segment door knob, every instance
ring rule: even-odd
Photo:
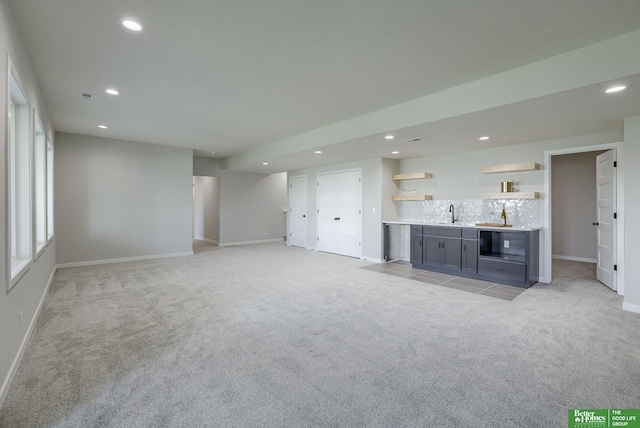
[[[303,218],[306,218],[306,215],[302,215]]]
[[[340,220],[340,217],[335,217],[334,220]]]

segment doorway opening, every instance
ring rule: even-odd
[[[557,274],[558,269],[579,269],[582,277],[587,276],[608,286],[623,296],[624,286],[622,271],[616,270],[616,260],[623,259],[623,242],[624,223],[617,213],[622,211],[624,205],[623,192],[623,162],[617,162],[617,167],[613,167],[615,159],[623,159],[623,152],[622,142],[556,150],[545,152],[545,188],[547,196],[545,200],[545,216],[544,261],[544,275],[547,283],[552,281],[552,275]],[[601,169],[608,161],[611,166],[611,170]],[[606,157],[613,156],[612,160]]]
[[[198,245],[194,244],[194,252],[205,247],[217,246],[219,242],[220,216],[220,181],[219,177],[200,176],[193,176],[193,236],[194,242],[199,241]]]

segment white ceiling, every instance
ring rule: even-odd
[[[450,95],[445,104],[463,103],[453,94],[465,84],[520,68],[523,77],[547,58],[556,57],[559,64],[571,64],[572,51],[630,33],[640,41],[640,0],[485,0],[477,3],[466,0],[349,0],[237,0],[162,2],[155,0],[10,0],[36,72],[54,127],[58,131],[190,148],[228,159],[230,169],[271,172],[372,157],[392,157],[390,148],[401,151],[396,157],[420,156],[622,129],[623,118],[640,114],[640,66],[625,59],[639,56],[637,52],[613,52],[611,72],[586,69],[572,75],[583,78],[582,83],[570,83],[569,76],[550,76],[555,89],[532,91],[516,100],[497,94],[495,102],[484,100],[475,108],[454,107],[448,115],[428,115],[408,121],[404,127],[387,129],[398,136],[392,144],[382,139],[383,131],[374,126],[362,127],[364,119],[383,116],[387,108],[405,109],[410,117],[411,100]],[[147,28],[141,35],[128,32],[118,22],[124,16],[137,17]],[[607,98],[600,91],[614,79],[632,85],[625,93]],[[355,130],[322,139],[323,131],[338,123]],[[108,86],[118,88],[122,94],[114,97],[103,93]],[[488,133],[492,139],[480,147],[476,137]],[[94,101],[82,101],[81,92],[94,93]],[[424,141],[408,144],[401,141],[418,136]],[[323,155],[314,155],[310,148],[322,148]],[[97,129],[98,124],[110,125],[108,130]]]

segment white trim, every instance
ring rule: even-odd
[[[619,266],[616,275],[617,294],[624,295],[625,286],[624,279],[624,263],[618,263],[624,259],[624,192],[625,188],[624,175],[625,164],[624,159],[624,142],[616,142],[544,151],[544,205],[543,218],[544,242],[540,251],[540,256],[544,261],[544,272],[541,266],[540,282],[550,283],[552,279],[552,235],[551,212],[551,157],[558,155],[589,152],[603,150],[616,149],[617,170],[616,191],[616,210],[618,214],[615,237],[616,241],[616,250],[615,263]]]
[[[202,237],[196,236],[194,236],[194,239],[197,240],[204,241],[216,244],[219,244],[218,241],[217,241],[210,239]]]
[[[278,242],[284,242],[284,238],[278,238],[274,239],[259,240],[249,241],[245,241],[226,243],[219,244],[221,247],[232,246],[242,245],[257,244],[271,243]]]
[[[552,257],[554,259],[573,261],[580,262],[597,264],[597,259],[586,258],[569,256],[559,255],[553,254]]]
[[[162,254],[142,256],[109,259],[77,262],[57,264],[56,267],[57,269],[61,268],[76,267],[109,264],[125,262],[148,260],[155,259],[177,257],[190,256],[194,254],[193,251],[186,251],[188,252]]]
[[[54,266],[46,287],[42,295],[32,319],[18,351],[15,357],[8,373],[0,389],[0,408],[1,408],[8,393],[11,385],[16,374],[34,329],[50,287],[57,269],[58,268]]]
[[[6,164],[5,179],[5,195],[7,195],[7,203],[5,203],[5,254],[7,254],[6,263],[6,276],[7,292],[11,291],[25,274],[34,262],[33,233],[33,161],[33,152],[34,127],[33,123],[35,110],[31,105],[25,91],[20,75],[12,60],[11,55],[7,52],[7,69],[6,89],[5,116],[3,120],[6,122],[4,137],[6,142],[5,149],[5,160]],[[29,256],[27,264],[19,266],[19,270],[14,272],[12,264],[11,253],[11,240],[12,230],[10,222],[10,211],[15,207],[11,207],[10,197],[11,187],[11,172],[10,135],[10,127],[8,121],[8,117],[12,95],[12,78],[15,82],[28,108],[29,120],[28,166],[29,194],[28,200],[29,206],[27,210],[29,217]]]
[[[364,261],[367,261],[382,264],[383,262],[387,263],[385,262],[387,261],[383,261],[383,259],[367,257],[361,257],[360,259]]]
[[[640,313],[640,305],[638,304],[631,303],[624,301],[622,306],[623,310],[631,312]]]

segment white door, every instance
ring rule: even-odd
[[[597,280],[614,290],[617,290],[615,271],[614,273],[615,255],[615,236],[616,230],[614,216],[616,209],[616,175],[614,166],[615,156],[615,150],[610,150],[601,154],[596,157],[596,166],[597,188],[596,192],[597,200],[597,220],[596,224],[597,232]]]
[[[362,230],[361,207],[362,194],[361,181],[361,170],[323,174],[317,176],[317,250],[355,257],[361,257],[361,238]]]
[[[289,204],[288,221],[289,229],[288,244],[294,246],[306,248],[307,244],[307,176],[300,176],[298,177],[291,177],[289,181]]]

